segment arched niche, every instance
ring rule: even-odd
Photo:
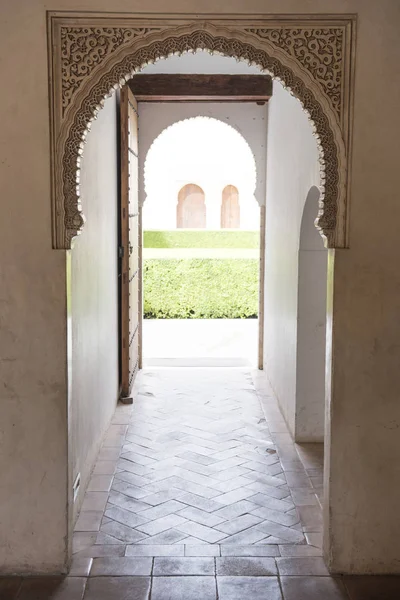
[[[314,225],[315,212],[318,206],[320,193],[317,187],[313,186],[308,192],[302,215],[299,241],[298,270],[297,340],[295,435],[296,442],[322,442],[324,438],[325,406],[325,351],[326,341],[327,251],[319,234]]]
[[[226,185],[222,192],[221,213],[221,228],[240,228],[240,213],[239,192],[236,186],[232,185]]]
[[[205,195],[203,189],[199,186],[195,184],[187,184],[182,187],[178,194],[177,213],[177,220],[176,224],[177,228],[191,228],[202,229],[206,228],[206,212]]]

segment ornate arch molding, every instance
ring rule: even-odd
[[[155,17],[61,13],[50,13],[48,17],[51,99],[52,202],[53,210],[53,244],[55,248],[70,248],[72,239],[81,232],[84,222],[79,197],[79,167],[84,144],[91,122],[101,108],[105,98],[147,64],[168,56],[202,49],[243,60],[256,65],[282,83],[287,90],[298,98],[311,121],[320,153],[321,187],[320,209],[316,223],[329,248],[343,248],[347,246],[348,197],[346,197],[350,148],[350,118],[353,72],[354,18],[315,17],[257,18],[205,16],[201,18],[188,16],[174,19]]]

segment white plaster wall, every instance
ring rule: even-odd
[[[231,126],[242,135],[253,153],[257,175],[256,188],[254,196],[261,205],[265,199],[266,138],[267,116],[267,104],[259,106],[254,103],[202,103],[139,103],[139,145],[140,199],[142,203],[145,199],[144,182],[144,169],[147,153],[155,139],[168,127],[179,121],[193,117],[202,116],[214,118]],[[258,224],[259,216],[259,208],[256,201],[247,198],[244,205],[250,214],[246,221],[245,212],[241,210],[241,221],[243,215],[243,227],[254,228],[254,223]],[[203,188],[209,199],[220,213],[216,199],[216,185],[207,189],[204,184]],[[181,186],[177,184],[170,191],[169,196],[175,203],[174,209],[168,212],[176,217],[177,196],[173,193],[179,191],[180,187],[191,181],[184,181]],[[143,213],[144,226],[154,228],[154,219],[152,225],[146,225],[146,211],[150,212],[150,203],[147,209],[145,201]],[[176,225],[175,217],[168,225]],[[168,64],[169,59],[156,64]],[[211,222],[214,226],[218,219],[212,219]]]
[[[24,2],[17,5],[4,0],[0,5],[0,74],[7,87],[0,97],[0,113],[3,117],[0,132],[0,195],[2,208],[0,222],[0,523],[0,573],[52,573],[64,570],[67,560],[67,401],[65,253],[52,251],[51,230],[48,94],[46,30],[43,4]]]
[[[300,5],[298,0],[204,0],[200,9],[205,13],[265,15],[307,14],[358,14],[357,35],[349,250],[336,251],[335,261],[330,260],[328,278],[335,277],[335,292],[329,299],[328,335],[334,321],[334,353],[327,358],[333,363],[332,402],[327,406],[331,422],[326,440],[328,462],[325,517],[327,533],[325,550],[331,568],[339,572],[399,572],[400,538],[400,485],[399,391],[400,387],[400,272],[398,262],[398,224],[400,220],[400,204],[398,200],[398,141],[400,126],[400,80],[397,74],[400,57],[400,3],[396,0],[308,0]],[[67,422],[65,252],[51,250],[50,170],[46,11],[50,6],[43,0],[2,0],[0,7],[0,75],[5,88],[0,96],[1,127],[0,132],[0,193],[2,208],[0,223],[0,287],[1,309],[0,338],[1,376],[0,397],[0,534],[0,564],[3,571],[51,571],[64,569],[67,558]],[[193,0],[150,1],[145,5],[140,0],[115,0],[111,9],[120,12],[182,13],[198,16],[199,5]],[[110,0],[53,0],[51,10],[110,11]]]
[[[81,195],[87,222],[85,233],[76,239],[71,255],[72,363],[70,412],[71,422],[70,455],[72,482],[80,471],[81,477],[80,493],[73,510],[75,516],[81,504],[86,485],[105,431],[115,410],[119,392],[118,359],[118,336],[117,207],[117,114],[116,95],[106,101],[103,109],[94,123],[85,148],[81,172]]]
[[[309,122],[298,101],[287,93],[278,82],[274,82],[273,93],[269,108],[268,123],[267,183],[266,210],[265,308],[264,357],[264,368],[276,395],[292,435],[295,436],[296,392],[297,319],[298,277],[298,259],[300,228],[304,204],[311,185],[318,185],[319,174],[317,145]]]
[[[327,263],[327,251],[324,246],[323,239],[314,225],[315,217],[318,211],[319,190],[314,186],[308,193],[301,222],[299,255],[298,256],[298,294],[297,339],[296,405],[295,426],[295,439],[299,442],[322,442],[324,438],[325,418],[325,371],[326,317]]]

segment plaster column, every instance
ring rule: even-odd
[[[329,250],[328,258],[327,350],[332,339],[332,351],[327,357],[327,425],[325,437],[324,542],[324,555],[331,573],[370,574],[398,574],[400,570],[400,521],[399,517],[400,495],[399,429],[400,417],[399,389],[400,385],[399,352],[400,327],[398,318],[400,281],[397,254],[391,250],[392,246],[383,242],[379,250],[367,236],[350,250]],[[379,223],[382,235],[397,236],[396,221]],[[371,219],[376,219],[377,212],[371,207]],[[360,201],[364,207],[364,196]],[[387,168],[395,168],[394,163]]]
[[[298,264],[298,293],[297,326],[296,404],[295,425],[295,441],[300,442],[322,442],[324,438],[325,390],[326,299],[326,287],[327,253],[320,235],[314,224],[315,216],[318,212],[318,203],[320,195],[318,188],[313,185],[308,194],[304,208],[300,231],[300,238]]]

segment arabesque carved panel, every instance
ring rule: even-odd
[[[296,29],[283,28],[275,29],[271,28],[251,29],[246,30],[262,39],[266,39],[292,56],[305,68],[310,72],[329,98],[336,113],[340,116],[341,110],[342,83],[344,66],[343,47],[344,29],[339,27],[334,28]]]
[[[144,35],[156,28],[90,27],[92,28],[62,27],[61,32],[62,81],[62,99],[63,113],[68,106],[74,94],[91,71],[95,67],[122,45],[130,42],[136,37]]]

